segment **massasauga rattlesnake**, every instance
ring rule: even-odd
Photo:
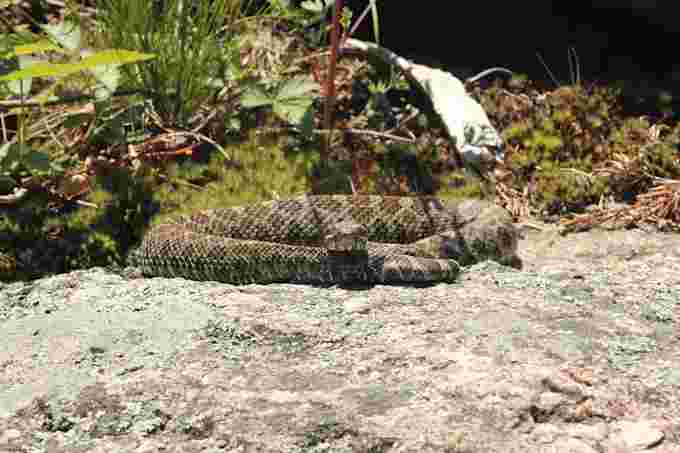
[[[451,281],[458,275],[460,266],[487,259],[510,263],[516,260],[517,233],[508,214],[500,207],[477,200],[454,204],[444,204],[434,197],[414,197],[351,195],[318,195],[264,202],[245,206],[205,211],[153,227],[146,235],[140,247],[131,257],[131,262],[147,276],[181,277],[198,280],[212,280],[236,284],[282,282],[319,283],[409,283]]]

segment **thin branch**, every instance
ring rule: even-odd
[[[365,135],[370,136],[392,140],[410,144],[416,141],[408,138],[395,135],[387,133],[369,130],[361,129],[356,129],[348,128],[346,129],[342,129],[343,132],[352,134],[361,135]],[[320,129],[314,129],[312,132],[320,134],[329,134],[333,132],[330,130]]]
[[[229,160],[230,158],[228,154],[224,148],[216,142],[205,135],[193,132],[183,131],[176,132],[172,132],[164,134],[163,138],[183,137],[184,136],[192,137],[206,142],[211,144],[217,148],[221,152],[225,158]]]
[[[335,0],[331,34],[331,52],[327,78],[326,93],[326,102],[324,116],[324,127],[330,130],[331,132],[321,149],[321,162],[324,163],[328,160],[330,141],[332,138],[334,106],[335,102],[335,79],[339,40],[340,16],[343,4],[342,0]]]
[[[17,203],[23,199],[28,193],[28,189],[24,188],[15,188],[12,194],[0,196],[0,205],[12,205]]]

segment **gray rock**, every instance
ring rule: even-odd
[[[541,249],[543,237],[529,234],[519,245],[523,271],[486,261],[467,268],[458,283],[419,287],[328,288],[288,284],[240,286],[162,278],[144,279],[125,278],[99,268],[27,282],[0,285],[0,451],[253,451],[276,452],[329,451],[439,452],[610,451],[678,451],[678,440],[668,434],[680,419],[677,396],[678,336],[674,335],[680,315],[680,261],[674,253],[680,243],[677,236],[626,231],[597,236],[596,249],[582,246],[596,236],[584,234],[555,238],[549,248]],[[617,247],[645,242],[633,259],[614,260]],[[554,354],[554,342],[564,342],[581,352],[570,356]],[[665,317],[650,316],[646,308],[659,306]],[[669,420],[667,426],[655,425],[652,420]]]
[[[630,451],[635,451],[644,449],[648,449],[657,445],[663,441],[665,434],[655,426],[655,423],[650,420],[640,420],[635,422],[629,421],[621,421],[614,424],[611,439],[612,444],[617,445],[622,445]]]

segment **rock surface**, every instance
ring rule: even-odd
[[[154,451],[378,452],[520,452],[612,452],[637,451],[680,452],[680,236],[640,231],[579,233],[562,238],[550,229],[540,232],[528,230],[519,247],[523,271],[487,262],[470,267],[457,283],[418,288],[381,286],[361,289],[283,285],[238,286],[173,279],[132,279],[99,268],[34,281],[0,285],[0,452]]]

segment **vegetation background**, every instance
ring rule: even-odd
[[[364,12],[343,8],[341,1],[307,0],[296,6],[287,1],[185,0],[107,0],[93,4],[32,2],[31,8],[6,0],[2,2],[0,52],[0,277],[7,279],[23,279],[98,265],[121,265],[152,220],[209,207],[227,206],[309,192],[342,193],[360,192],[411,195],[434,192],[443,197],[490,197],[519,219],[531,217],[561,223],[565,232],[602,225],[618,229],[647,222],[672,231],[680,220],[678,144],[680,137],[670,98],[661,97],[650,114],[628,111],[619,87],[585,80],[576,52],[571,52],[569,81],[546,88],[519,74],[507,79],[482,79],[466,87],[481,104],[506,143],[505,161],[482,175],[467,168],[426,97],[393,68],[380,61],[337,53],[342,41],[370,18],[374,40],[380,44],[381,8],[373,1]],[[48,24],[36,19],[48,15]]]

